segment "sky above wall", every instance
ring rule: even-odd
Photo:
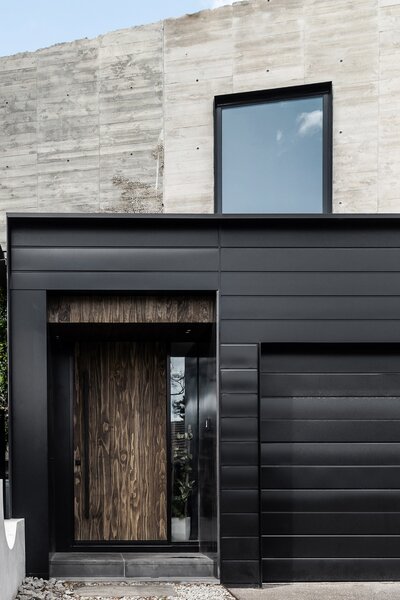
[[[58,43],[87,37],[89,38],[118,29],[154,22],[170,17],[176,17],[206,9],[231,4],[233,0],[14,0],[10,1],[0,0],[0,56],[5,56],[24,51],[31,51]]]

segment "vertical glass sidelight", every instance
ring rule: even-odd
[[[171,542],[177,542],[194,541],[198,539],[198,407],[198,358],[191,356],[170,356],[170,421],[171,475]]]
[[[290,89],[268,97],[258,96],[253,100],[236,101],[232,95],[228,101],[217,100],[217,189],[219,210],[224,213],[321,213],[329,211],[330,191],[330,93],[315,93],[290,97]]]

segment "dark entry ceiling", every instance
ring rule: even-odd
[[[213,332],[214,324],[208,323],[176,323],[172,324],[166,323],[144,324],[63,324],[56,323],[48,325],[48,330],[51,338],[62,341],[89,341],[93,340],[144,341],[197,342],[204,342],[209,340]]]

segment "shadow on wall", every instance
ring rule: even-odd
[[[25,540],[24,519],[12,519],[4,520],[3,505],[3,483],[0,479],[0,600],[12,600],[15,596],[19,586],[25,576]]]

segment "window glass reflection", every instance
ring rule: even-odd
[[[222,108],[222,213],[323,213],[323,96],[276,101]]]
[[[171,503],[171,541],[176,542],[192,541],[198,539],[198,386],[198,357],[187,357],[171,356],[170,361],[170,406],[171,424],[170,428],[171,436],[171,490],[172,494]]]

